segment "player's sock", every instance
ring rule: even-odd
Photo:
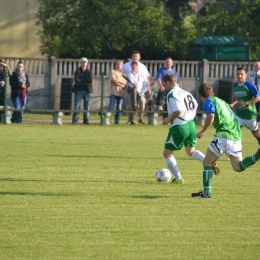
[[[182,177],[178,168],[178,165],[176,160],[172,155],[171,157],[165,158],[166,162],[167,165],[171,172],[175,177],[176,180],[181,180],[182,178]]]
[[[260,147],[260,138],[257,138],[257,140]]]
[[[249,156],[245,158],[239,163],[239,168],[240,166],[241,171],[243,171],[247,168],[248,168],[257,162],[260,158],[260,147],[257,152],[251,156]]]
[[[204,161],[205,155],[201,152],[197,150],[195,150],[192,154],[192,158],[198,160],[202,162]]]
[[[208,196],[211,195],[211,188],[213,180],[213,167],[211,166],[204,166],[203,175],[203,183],[204,191],[204,195]]]

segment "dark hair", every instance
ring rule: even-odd
[[[132,64],[130,65],[137,65],[138,67],[138,62],[134,61],[130,63]]]
[[[213,96],[213,89],[211,85],[207,83],[202,83],[199,87],[198,92],[202,97],[207,98],[211,96]]]
[[[247,70],[243,67],[238,67],[237,70],[238,71],[244,70],[244,71],[247,75]]]
[[[132,55],[135,54],[139,54],[141,58],[141,52],[137,50],[134,50],[132,54]]]

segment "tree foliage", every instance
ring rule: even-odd
[[[71,58],[82,56],[94,58],[126,58],[130,56],[133,50],[137,50],[141,51],[143,59],[163,59],[170,55],[176,59],[182,59],[186,57],[188,52],[186,47],[190,39],[194,39],[189,28],[191,26],[183,20],[176,21],[170,10],[164,5],[166,1],[134,0],[59,0],[54,1],[50,0],[38,0],[40,5],[37,15],[37,24],[41,29],[39,32],[41,43],[41,51],[43,55]]]
[[[251,59],[259,59],[260,45],[259,47],[260,37],[259,31],[260,15],[260,0],[250,1],[252,0],[242,0],[238,1],[234,0],[227,1],[212,1],[208,3],[206,16],[201,16],[196,20],[196,24],[197,32],[198,36],[241,36],[250,43],[251,49]]]

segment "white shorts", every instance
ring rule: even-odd
[[[241,118],[236,115],[235,116],[235,117],[238,121],[241,127],[245,125],[249,130],[253,131],[253,132],[258,130],[258,124],[257,119],[249,119],[251,120],[243,119]]]
[[[235,141],[224,138],[219,137],[215,137],[211,142],[208,148],[209,148],[211,152],[213,152],[216,156],[220,157],[225,153],[229,159],[231,154],[232,155],[236,157],[242,158],[242,147],[241,140]]]

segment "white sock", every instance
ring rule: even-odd
[[[176,180],[181,180],[182,178],[182,177],[178,168],[177,162],[175,158],[172,156],[167,158],[165,158],[166,162],[166,163],[171,172],[175,177]]]
[[[198,160],[202,162],[204,161],[205,155],[201,152],[197,150],[195,150],[192,154],[191,158],[192,157],[194,159]]]

